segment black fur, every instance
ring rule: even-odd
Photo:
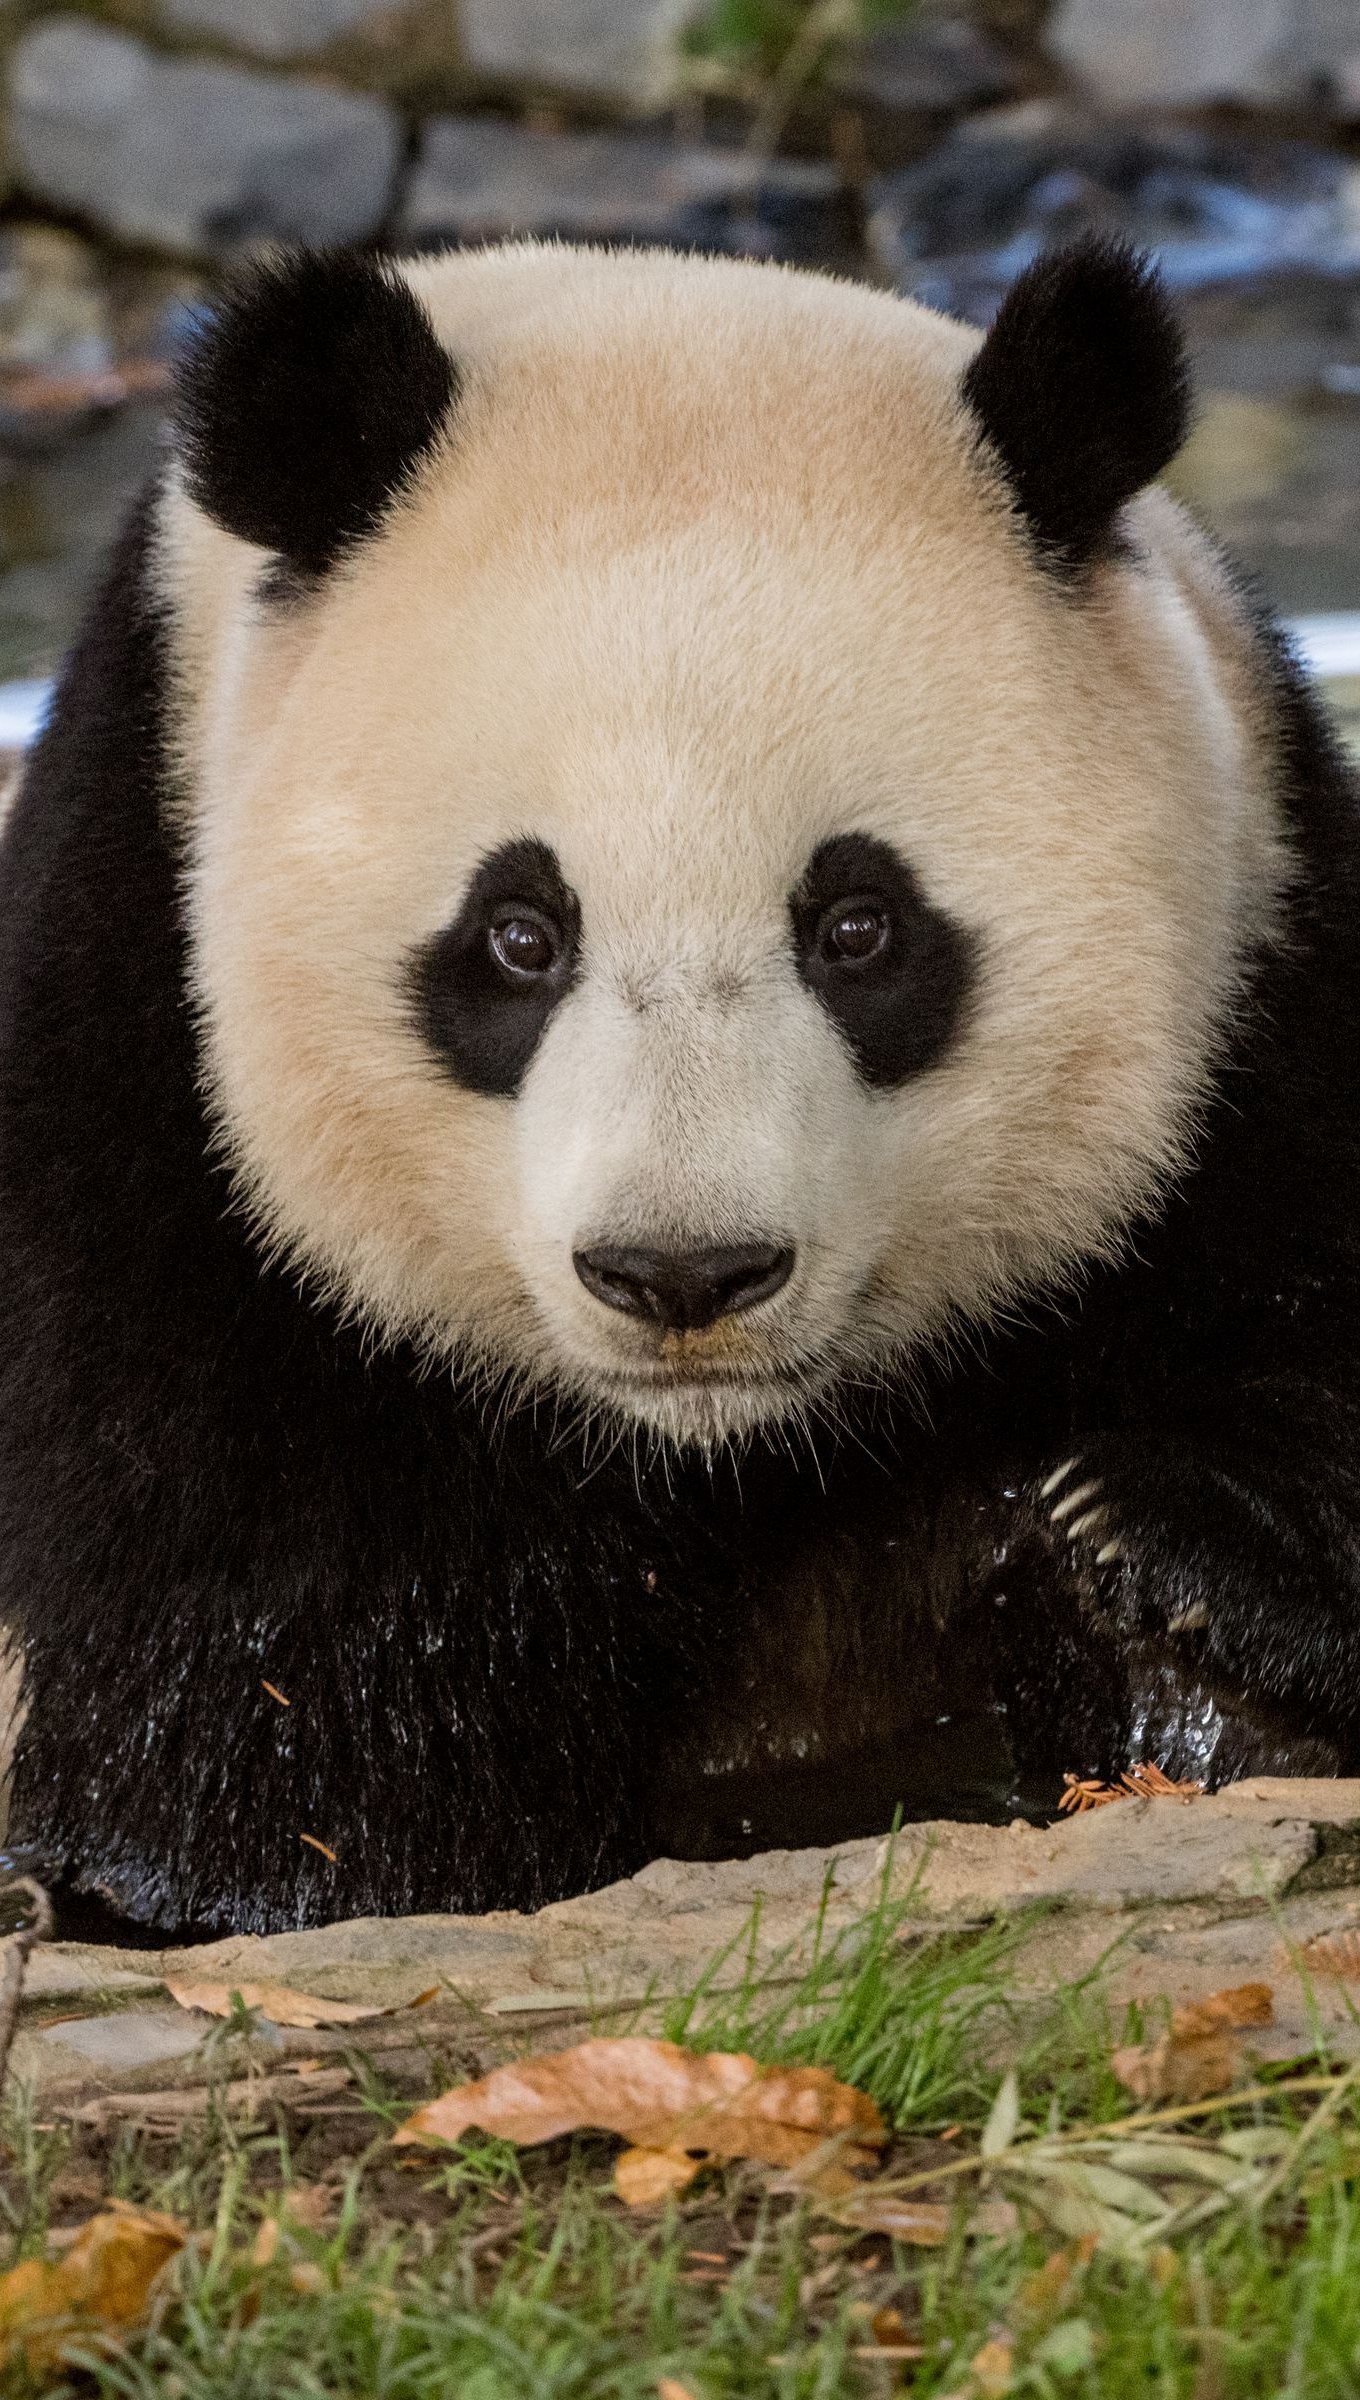
[[[228,531],[275,554],[286,570],[275,586],[322,577],[347,548],[370,532],[449,422],[459,389],[456,371],[416,296],[372,258],[342,253],[269,260],[246,269],[226,291],[179,373],[177,419],[190,490],[209,515]]]
[[[843,1397],[854,1437],[810,1463],[758,1445],[740,1466],[591,1464],[528,1410],[503,1421],[400,1349],[376,1354],[260,1259],[211,1153],[197,1085],[162,718],[165,664],[139,521],[130,529],[69,668],[0,849],[0,1616],[24,1645],[29,1706],[16,1775],[16,1826],[73,1882],[158,1925],[275,1927],[367,1910],[529,1905],[626,1871],[660,1849],[747,1848],[882,1829],[898,1799],[919,1812],[1053,1807],[1061,1767],[1108,1773],[1137,1744],[1171,1771],[1360,1765],[1360,820],[1352,777],[1299,675],[1263,627],[1260,670],[1274,707],[1280,792],[1300,862],[1284,939],[1263,958],[1204,1128],[1198,1164],[1120,1264],[923,1376],[908,1408]],[[1074,1452],[1101,1493],[1125,1556],[1101,1565],[1094,1534],[1070,1540],[1043,1483]]]
[[[1164,469],[1184,441],[1189,425],[1189,388],[1182,338],[1159,282],[1137,254],[1120,243],[1089,242],[1041,259],[1016,281],[964,377],[962,391],[1003,471],[1040,554],[1056,568],[1070,574],[1109,547],[1120,509]]]
[[[848,834],[826,840],[815,853],[790,904],[798,971],[842,1033],[863,1078],[874,1087],[890,1088],[939,1062],[962,1026],[975,971],[972,937],[927,901],[909,867],[888,844],[864,834]],[[863,959],[841,959],[830,953],[823,937],[829,920],[856,899],[881,904],[889,928],[881,952]]]
[[[506,844],[477,869],[455,921],[426,945],[410,967],[409,984],[417,1025],[435,1056],[463,1087],[488,1095],[511,1096],[518,1087],[550,1017],[574,980],[580,944],[580,907],[548,845],[525,838]],[[493,927],[523,905],[558,935],[557,959],[549,972],[531,977],[509,974],[498,964],[489,943]]]

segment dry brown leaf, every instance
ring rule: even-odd
[[[1251,1983],[1225,1989],[1175,2010],[1168,2033],[1149,2045],[1125,2047],[1113,2053],[1112,2068],[1119,2080],[1141,2101],[1186,2104],[1231,2088],[1240,2071],[1242,2062],[1239,2031],[1273,2021],[1273,1994],[1269,1984]]]
[[[473,2127],[527,2146],[586,2128],[616,2133],[642,2151],[670,2155],[671,2164],[642,2165],[631,2155],[624,2181],[653,2193],[680,2188],[678,2154],[691,2152],[698,2158],[749,2158],[788,2170],[836,2137],[844,2136],[839,2165],[864,2164],[887,2135],[873,2100],[818,2068],[764,2069],[747,2054],[687,2052],[675,2044],[646,2037],[601,2038],[518,2062],[454,2089],[414,2112],[394,2141],[455,2140]]]
[[[703,2161],[682,2151],[632,2146],[621,2153],[615,2163],[614,2181],[617,2194],[631,2208],[658,2206],[665,2199],[686,2189],[701,2170]]]
[[[1273,2020],[1273,1989],[1262,1981],[1218,1990],[1200,2001],[1185,2004],[1173,2013],[1171,2030],[1173,2037],[1187,2040],[1215,2034],[1225,2028],[1237,2029],[1270,2024]]]
[[[1342,1980],[1360,1980],[1360,1930],[1344,1929],[1334,1934],[1316,1936],[1302,1945],[1299,1955],[1302,1965],[1309,1971]]]
[[[1174,1799],[1185,1804],[1202,1795],[1205,1787],[1201,1779],[1170,1779],[1154,1762],[1141,1762],[1128,1767],[1120,1779],[1124,1788],[1131,1796]]]
[[[1047,2326],[1061,2311],[1074,2279],[1089,2263],[1098,2245],[1099,2235],[1088,2232],[1050,2254],[1041,2267],[1024,2277],[1016,2296],[1016,2311],[1028,2328]]]
[[[1083,1779],[1066,1772],[1063,1777],[1064,1791],[1058,1803],[1060,1813],[1079,1814],[1110,1805],[1128,1797],[1167,1798],[1186,1803],[1203,1794],[1204,1786],[1200,1780],[1172,1780],[1153,1762],[1138,1762],[1126,1769],[1115,1783],[1107,1783],[1093,1778]]]
[[[0,2367],[21,2359],[32,2376],[58,2374],[71,2348],[115,2349],[127,2332],[145,2321],[151,2310],[156,2280],[188,2240],[186,2229],[172,2217],[115,2202],[86,2223],[58,2261],[32,2259],[0,2276]]]
[[[974,2379],[976,2389],[982,2400],[1002,2400],[1012,2387],[1014,2368],[1013,2344],[1006,2338],[997,2338],[986,2343],[970,2361],[970,2371]]]
[[[397,2007],[381,2007],[310,1996],[278,1982],[197,1982],[184,1978],[165,1977],[165,1989],[181,2007],[228,2019],[234,2012],[235,1999],[279,2026],[307,2029],[353,2024],[398,2013],[400,2008],[423,2006],[438,1995],[432,1989]]]
[[[1058,1804],[1060,1814],[1081,1814],[1110,1805],[1127,1797],[1126,1791],[1119,1784],[1110,1784],[1094,1778],[1083,1779],[1065,1771],[1063,1776],[1064,1790]]]
[[[261,2268],[271,2266],[277,2256],[281,2234],[280,2219],[276,2216],[270,2216],[262,2220],[251,2249],[251,2264]]]

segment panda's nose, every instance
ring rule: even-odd
[[[774,1296],[790,1278],[795,1258],[794,1248],[760,1243],[677,1252],[601,1244],[574,1252],[574,1267],[585,1287],[608,1307],[653,1321],[672,1330],[699,1330],[723,1317],[745,1311]]]

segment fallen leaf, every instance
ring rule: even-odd
[[[628,2206],[635,2208],[656,2206],[666,2198],[687,2188],[701,2170],[704,2161],[684,2151],[631,2146],[621,2153],[615,2163],[614,2178],[616,2191]]]
[[[147,2320],[158,2276],[185,2245],[188,2232],[176,2219],[116,2202],[88,2221],[58,2261],[32,2259],[0,2276],[0,2366],[22,2360],[31,2375],[59,2372],[71,2348],[116,2349],[127,2332]]]
[[[264,2218],[258,2229],[251,2251],[251,2262],[254,2266],[263,2268],[273,2264],[278,2252],[281,2230],[280,2220],[276,2215]]]
[[[1170,1779],[1154,1762],[1142,1762],[1131,1766],[1122,1774],[1121,1781],[1126,1791],[1134,1797],[1168,1798],[1186,1804],[1203,1795],[1205,1787],[1201,1779]]]
[[[1010,2339],[998,2338],[987,2342],[969,2362],[976,2389],[982,2400],[1003,2400],[1012,2387],[1014,2367],[1014,2350]]]
[[[337,2213],[342,2197],[342,2190],[322,2184],[294,2184],[283,2194],[283,2206],[288,2219],[298,2226],[308,2230],[319,2230]]]
[[[1309,1971],[1342,1980],[1360,1980],[1360,1930],[1344,1929],[1334,1934],[1317,1935],[1302,1945],[1299,1954],[1301,1964]]]
[[[890,2305],[884,2305],[874,2311],[871,2318],[871,2330],[876,2344],[883,2346],[905,2343],[909,2337],[909,2329],[899,2309]]]
[[[1242,2066],[1239,2030],[1273,2021],[1273,1993],[1267,1984],[1252,1983],[1220,1991],[1175,2010],[1169,2031],[1152,2044],[1126,2047],[1114,2052],[1111,2063],[1115,2075],[1140,2101],[1190,2103],[1231,2088]]]
[[[1064,1791],[1058,1803],[1060,1813],[1079,1814],[1131,1797],[1174,1799],[1184,1804],[1203,1794],[1203,1781],[1190,1779],[1178,1780],[1170,1778],[1153,1762],[1138,1762],[1126,1769],[1115,1783],[1106,1783],[1096,1779],[1082,1779],[1066,1772],[1063,1777]]]
[[[1234,2029],[1271,2024],[1273,2020],[1273,1989],[1264,1982],[1252,1982],[1216,1991],[1200,2001],[1185,2004],[1173,2013],[1171,2030],[1173,2037],[1187,2040],[1217,2033],[1226,2027]]]
[[[1064,1791],[1058,1802],[1059,1813],[1079,1814],[1110,1805],[1127,1797],[1127,1793],[1121,1786],[1093,1778],[1082,1779],[1070,1773],[1063,1773]]]
[[[394,2141],[457,2140],[472,2127],[528,2146],[585,2128],[614,2132],[635,2146],[625,2170],[625,2184],[655,2195],[680,2188],[679,2154],[693,2154],[697,2165],[711,2158],[751,2158],[779,2168],[791,2169],[840,2136],[840,2165],[865,2164],[887,2135],[873,2100],[817,2067],[763,2068],[747,2054],[689,2052],[672,2043],[646,2037],[597,2038],[564,2050],[528,2058],[453,2089],[414,2112]],[[635,2150],[663,2154],[669,2163],[639,2163]]]
[[[276,1982],[197,1982],[181,1978],[165,1977],[165,1989],[181,2007],[224,2018],[232,2017],[237,1999],[245,2008],[255,2010],[275,2025],[306,2029],[352,2024],[400,2013],[400,2009],[421,2007],[437,1996],[436,1990],[426,1991],[407,2003],[382,2007],[312,1996]]]
[[[1052,2253],[1041,2266],[1023,2279],[1016,2295],[1016,2310],[1028,2327],[1045,2327],[1056,2318],[1065,2304],[1074,2278],[1088,2265],[1098,2245],[1098,2235],[1087,2233]]]

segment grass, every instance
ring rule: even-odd
[[[245,2130],[217,2115],[172,2138],[42,2125],[22,2092],[11,2099],[0,2201],[11,2260],[41,2252],[50,2227],[83,2220],[107,2193],[172,2211],[200,2229],[158,2326],[59,2388],[158,2400],[436,2400],[679,2400],[667,2382],[696,2399],[831,2400],[832,2395],[1034,2395],[1059,2400],[1353,2400],[1360,2387],[1360,2079],[1320,2056],[1198,2109],[1136,2111],[1109,2069],[1112,2042],[1141,2036],[1139,2023],[1110,2024],[1098,1975],[1058,1993],[1037,2017],[1017,2012],[1007,1978],[1017,1927],[932,1937],[886,1902],[850,1935],[822,1936],[806,1972],[777,1961],[759,1974],[739,1944],[665,2014],[672,2039],[824,2064],[873,2093],[896,2130],[888,2180],[953,2206],[943,2247],[914,2249],[830,2217],[756,2168],[733,2168],[657,2214],[628,2216],[609,2189],[614,2144],[585,2136],[528,2153],[483,2140],[446,2153],[392,2153],[387,2137],[407,2102],[369,2061],[349,2113],[292,2114]]]

